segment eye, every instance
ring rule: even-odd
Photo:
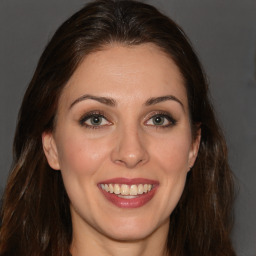
[[[91,112],[89,113],[88,113],[80,119],[79,123],[87,128],[100,128],[104,126],[108,126],[112,124],[111,122],[107,120],[107,119],[104,115],[104,114],[97,112]]]
[[[176,120],[169,115],[170,114],[162,113],[161,113],[153,115],[150,119],[147,120],[146,125],[153,126],[158,126],[162,128],[166,128],[172,126],[176,124]]]

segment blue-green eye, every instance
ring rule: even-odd
[[[95,116],[97,115],[90,117],[85,123],[89,125],[97,126],[102,124],[103,118],[102,116]]]
[[[103,114],[97,113],[88,113],[80,119],[79,123],[83,126],[85,126],[89,128],[99,128],[103,126],[111,125],[111,122],[110,122],[105,118]]]
[[[146,122],[147,125],[152,126],[156,126],[163,127],[163,128],[171,126],[176,124],[176,120],[175,120],[170,116],[166,114],[157,114],[153,116]]]
[[[154,125],[165,125],[166,121],[166,118],[162,116],[156,116],[152,118],[152,121]]]

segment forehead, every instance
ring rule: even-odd
[[[92,94],[98,96],[110,97],[121,103],[129,102],[134,104],[139,101],[152,97],[162,96],[170,93],[178,98],[187,106],[187,100],[186,91],[183,78],[177,66],[169,56],[153,44],[145,44],[134,46],[127,46],[114,44],[105,47],[101,50],[90,54],[85,57],[72,76],[63,90],[60,100],[60,105],[70,104],[70,102],[84,94]]]

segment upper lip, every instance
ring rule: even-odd
[[[125,184],[129,185],[138,184],[152,184],[156,185],[160,183],[159,182],[155,180],[143,178],[135,178],[129,179],[131,178],[116,177],[118,178],[114,178],[106,180],[101,181],[97,184]]]

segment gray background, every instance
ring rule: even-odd
[[[227,139],[230,155],[230,163],[236,176],[240,188],[235,207],[235,226],[233,234],[234,245],[239,256],[256,256],[256,160],[256,51],[256,0],[251,0],[152,0],[147,2],[155,5],[179,23],[184,29],[190,38],[207,72],[211,88],[212,96],[219,118]],[[1,119],[0,134],[0,190],[4,188],[11,162],[12,142],[15,128],[17,113],[26,87],[31,78],[40,54],[58,26],[68,17],[81,7],[87,1],[75,0],[0,0],[0,115]]]

